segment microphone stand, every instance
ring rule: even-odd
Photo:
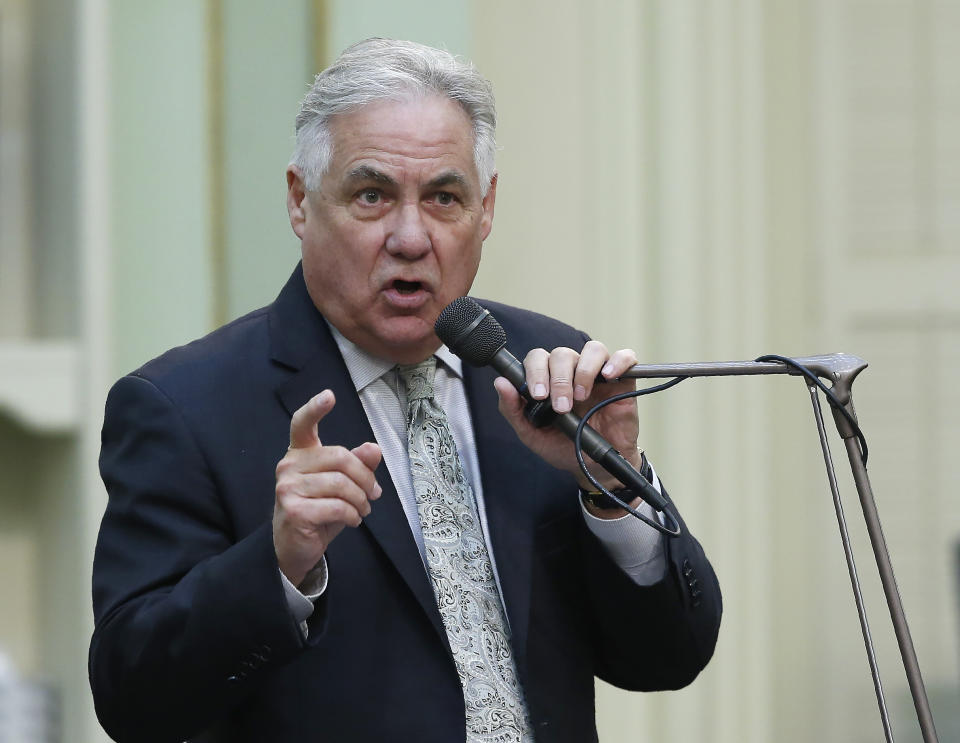
[[[908,682],[922,734],[924,743],[938,743],[937,736],[918,662],[894,575],[865,464],[853,426],[840,410],[833,409],[833,415],[839,434],[844,442]],[[849,573],[887,743],[892,743],[893,737],[878,670],[872,641],[824,425],[817,387],[812,381],[807,380]],[[800,371],[782,363],[751,361],[701,362],[634,366],[621,376],[625,378],[650,378],[740,376],[782,374],[801,375]],[[856,419],[852,397],[852,382],[868,363],[854,356],[838,353],[792,359],[831,384],[831,390],[855,423]]]

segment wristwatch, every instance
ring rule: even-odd
[[[623,507],[600,490],[585,490],[581,488],[580,493],[584,502],[603,510],[619,509]],[[628,505],[637,497],[643,497],[641,492],[631,488],[622,487],[611,491],[615,496]],[[652,468],[649,463],[644,452],[641,452],[641,466],[639,470],[646,480],[652,483]]]

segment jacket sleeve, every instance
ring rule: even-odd
[[[702,548],[681,518],[681,537],[665,538],[666,572],[662,579],[652,585],[638,586],[611,558],[577,513],[579,540],[575,563],[566,565],[571,573],[579,576],[580,595],[586,594],[583,608],[589,643],[593,649],[594,675],[620,688],[647,691],[679,688],[691,683],[711,658],[717,641],[722,611],[722,599],[717,578]],[[515,354],[521,358],[534,346],[541,345],[550,348],[563,345],[580,350],[590,338],[587,334],[543,316],[517,312],[496,303],[486,302],[492,312],[502,321]],[[580,510],[578,503],[571,507]]]
[[[678,537],[665,537],[666,571],[660,582],[640,587],[615,565],[592,534],[587,535],[585,583],[589,590],[597,676],[620,688],[641,691],[676,689],[691,683],[712,657],[718,636],[722,612],[722,599],[718,579],[701,546],[689,531],[683,520],[679,518],[682,534]]]
[[[291,659],[304,645],[285,601],[273,545],[269,511],[261,527],[246,535],[235,535],[220,498],[216,480],[177,406],[151,380],[129,375],[116,383],[107,400],[99,466],[109,497],[97,544],[93,568],[94,632],[89,653],[89,673],[97,714],[106,731],[117,741],[182,741],[201,730],[244,699],[271,667]]]

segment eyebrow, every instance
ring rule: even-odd
[[[348,181],[371,181],[385,185],[396,185],[396,181],[392,177],[369,165],[360,165],[348,172],[347,177]],[[426,189],[440,189],[453,185],[457,186],[464,190],[470,190],[470,183],[463,174],[455,170],[450,170],[440,174],[425,184]]]
[[[443,173],[434,178],[426,184],[427,188],[432,189],[439,189],[447,186],[454,185],[466,190],[470,189],[469,183],[463,174],[455,170],[451,170]]]
[[[368,165],[361,165],[351,170],[347,175],[348,180],[355,181],[372,181],[386,185],[395,185],[394,179],[382,172]]]

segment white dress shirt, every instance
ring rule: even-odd
[[[406,396],[394,363],[371,355],[351,342],[330,326],[383,455],[383,460],[391,476],[426,569],[425,551],[409,467],[405,414]],[[484,536],[498,587],[500,582],[495,555],[491,546],[471,417],[462,378],[462,361],[443,345],[435,354],[438,360],[434,384],[435,398],[446,413],[464,470],[473,490]],[[666,569],[662,535],[648,525],[628,515],[618,519],[607,520],[594,517],[580,504],[588,527],[599,539],[615,563],[639,585],[650,585],[661,579]],[[304,581],[299,590],[282,575],[288,603],[295,618],[306,633],[305,621],[313,612],[313,603],[325,590],[328,577],[326,562],[324,558]],[[639,510],[652,518],[657,514],[648,504],[642,503]],[[578,490],[573,486],[569,497],[578,498]],[[660,491],[659,480],[654,472],[653,484]]]

